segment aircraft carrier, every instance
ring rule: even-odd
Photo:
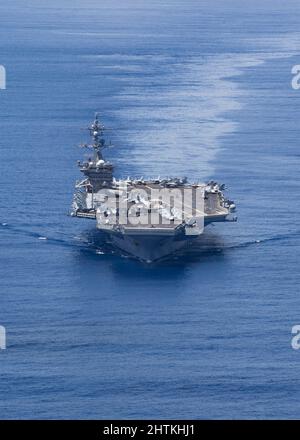
[[[236,221],[234,202],[225,198],[224,193],[225,186],[213,181],[206,183],[188,183],[187,178],[162,178],[158,177],[153,179],[134,178],[118,179],[114,178],[114,167],[109,161],[105,160],[102,153],[103,149],[110,146],[105,140],[104,133],[106,129],[96,113],[94,122],[88,127],[91,138],[91,143],[80,145],[92,151],[90,157],[82,162],[78,161],[79,169],[85,177],[76,183],[76,190],[73,200],[71,215],[76,217],[92,219],[96,220],[97,228],[108,236],[110,242],[124,252],[138,259],[149,263],[171,255],[178,250],[188,246],[203,233],[204,227],[213,222]]]

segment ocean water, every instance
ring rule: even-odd
[[[299,182],[300,92],[291,88],[291,67],[300,63],[299,1],[241,1],[117,0],[55,0],[51,2],[20,0],[0,4],[0,62],[7,70],[7,89],[0,92],[1,154],[0,255],[0,324],[7,328],[7,350],[0,350],[0,419],[179,418],[183,419],[300,418],[300,353],[291,348],[291,327],[300,323],[299,266],[300,225]],[[68,216],[75,180],[80,177],[75,163],[83,154],[76,145],[86,140],[84,129],[98,109],[106,125],[115,129],[109,133],[116,148],[107,150],[107,157],[115,163],[117,176],[187,175],[191,180],[215,179],[228,185],[228,196],[237,202],[239,222],[209,227],[200,242],[187,252],[151,266],[142,264],[111,249],[95,232],[95,222],[73,219]]]

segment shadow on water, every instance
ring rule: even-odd
[[[219,258],[225,256],[224,250],[227,248],[221,236],[215,233],[205,231],[203,235],[189,244],[183,249],[163,259],[150,263],[143,262],[125,253],[111,244],[109,238],[104,234],[96,230],[90,230],[85,232],[85,237],[84,242],[90,244],[80,249],[81,258],[99,262],[99,256],[104,261],[110,261],[112,269],[125,276],[130,276],[134,270],[135,276],[142,277],[148,274],[152,277],[156,274],[161,277],[162,271],[167,275],[169,270],[174,278],[174,267],[178,270],[178,276],[180,276],[180,272],[186,268],[189,264],[203,261],[209,258]]]

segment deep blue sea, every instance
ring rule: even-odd
[[[145,419],[300,418],[300,353],[291,348],[291,326],[300,323],[300,226],[300,175],[300,90],[291,89],[292,66],[300,63],[300,1],[176,0],[54,0],[50,1],[17,0],[0,4],[0,62],[7,70],[7,90],[0,90],[0,290],[0,322],[7,330],[7,350],[0,350],[0,419],[23,419]],[[105,124],[115,130],[108,133],[115,147],[106,151],[106,157],[115,163],[117,176],[182,175],[200,181],[214,179],[227,184],[228,196],[238,204],[238,222],[209,227],[197,246],[166,261],[146,266],[105,246],[95,232],[95,222],[68,217],[76,179],[81,178],[75,162],[84,154],[76,145],[87,140],[85,128],[98,110]]]

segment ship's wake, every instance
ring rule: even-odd
[[[83,253],[92,254],[103,257],[113,255],[123,258],[130,257],[122,251],[116,248],[110,241],[107,235],[94,229],[86,231],[78,235],[61,231],[56,231],[46,235],[42,232],[28,229],[19,225],[2,222],[0,226],[2,234],[9,233],[15,237],[19,235],[29,237],[34,241],[38,241],[47,245],[68,247]],[[282,234],[276,234],[272,236],[261,238],[257,237],[246,241],[240,241],[230,242],[219,234],[209,231],[205,231],[203,235],[189,243],[185,248],[159,261],[186,259],[209,256],[210,255],[223,255],[228,252],[237,250],[246,249],[250,247],[266,245],[273,242],[286,241],[300,237],[300,229]]]

